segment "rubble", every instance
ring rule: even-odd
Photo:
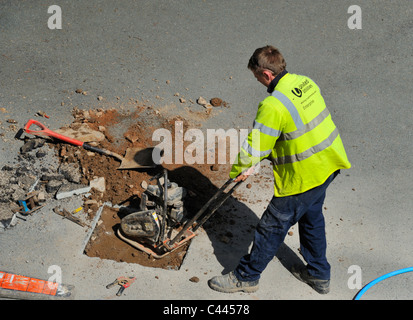
[[[223,102],[222,99],[215,97],[216,98],[212,98],[210,101],[211,105],[215,107],[221,106]]]
[[[202,96],[197,99],[197,103],[200,105],[204,106],[205,108],[209,109],[213,107],[223,107],[227,108],[229,107],[228,103],[224,101],[220,98],[216,97],[212,98],[209,102],[204,98]]]
[[[42,194],[42,199],[47,200],[48,196],[51,197],[46,187],[47,181],[42,181],[42,177],[49,175],[56,171],[58,165],[55,158],[55,164],[51,159],[54,155],[54,151],[44,144],[44,139],[28,139],[24,144],[20,153],[17,158],[17,164],[13,165],[9,164],[1,167],[0,184],[0,200],[1,204],[0,219],[0,226],[13,226],[9,223],[13,217],[16,210],[18,201],[26,198],[27,194],[34,191],[39,191],[39,194]],[[37,158],[35,154],[39,152],[45,153],[43,157]]]
[[[90,226],[90,234],[85,241],[82,252],[91,257],[136,263],[153,267],[168,268],[181,264],[189,243],[161,261],[148,261],[146,253],[138,251],[129,244],[114,237],[113,230],[125,213],[124,208],[139,208],[144,194],[151,191],[157,194],[154,186],[147,183],[155,173],[135,170],[117,170],[119,162],[113,158],[95,153],[89,153],[81,148],[67,143],[50,143],[50,139],[24,137],[21,152],[18,156],[18,162],[3,166],[0,179],[0,201],[5,204],[0,212],[0,231],[20,221],[18,214],[13,214],[13,206],[30,191],[38,191],[48,208],[61,204],[70,213],[74,208],[65,205],[72,203],[70,196],[83,201],[83,212],[75,216]],[[141,107],[131,114],[122,114],[114,109],[79,110],[75,107],[72,113],[74,120],[68,127],[74,131],[79,131],[88,126],[88,132],[104,134],[104,140],[99,142],[93,141],[88,143],[122,154],[127,147],[144,147],[151,144],[153,131],[161,126],[173,130],[175,118],[167,119],[154,113],[145,113],[144,123],[140,118],[140,113],[149,110]],[[186,212],[195,213],[205,203],[216,188],[210,180],[212,178],[219,179],[222,174],[218,171],[211,170],[209,164],[198,164],[185,168],[180,164],[172,164],[165,167],[170,173],[170,187],[168,186],[168,210],[171,221],[178,223],[184,222]],[[125,133],[114,130],[110,126],[121,123],[125,120],[129,125]],[[122,210],[107,207],[122,205]],[[135,122],[130,125],[131,118]],[[22,218],[30,220],[30,216]],[[78,138],[85,137],[82,133]],[[186,192],[189,196],[184,198]]]
[[[197,103],[203,106],[205,106],[207,103],[206,98],[205,100],[202,96],[198,98]]]
[[[45,140],[41,138],[35,138],[27,141],[20,149],[21,153],[27,153],[35,149],[39,148],[43,146],[45,142]]]
[[[65,128],[61,128],[54,131],[56,132],[63,135],[83,142],[100,142],[104,140],[105,139],[105,135],[101,132],[96,130],[91,129],[86,123],[85,123],[78,125],[74,125],[73,127]],[[83,114],[87,115],[86,113]]]
[[[79,165],[76,163],[62,163],[59,168],[59,173],[63,175],[65,179],[69,181],[69,182],[80,183],[81,177],[82,177],[79,169]]]
[[[55,197],[59,200],[77,195],[83,194],[88,192],[91,190],[91,186],[81,185],[83,184],[70,183],[66,183],[68,184],[62,184],[58,191],[57,192]]]
[[[137,133],[133,131],[132,132],[128,132],[124,134],[125,138],[131,142],[133,143],[137,141],[138,141],[139,137],[138,133]]]
[[[0,180],[0,203],[2,204],[0,212],[0,228],[9,228],[16,224],[16,213],[19,207],[18,203],[25,199],[30,192],[36,191],[42,202],[46,202],[52,199],[58,200],[72,196],[87,193],[93,187],[82,183],[82,174],[79,165],[76,161],[70,162],[73,159],[68,159],[64,156],[62,157],[68,161],[60,163],[59,155],[53,146],[46,143],[50,139],[37,137],[31,138],[27,137],[20,138],[24,142],[17,157],[17,161],[13,164],[4,165],[1,169]],[[86,140],[102,139],[101,133],[81,125],[78,128],[78,133],[83,133]],[[104,192],[104,183],[100,178],[95,187],[100,191]],[[70,128],[74,134],[76,130]]]
[[[102,193],[104,193],[106,191],[105,182],[105,178],[103,177],[97,177],[91,181],[90,182],[90,187],[93,188],[98,191]]]
[[[40,117],[50,118],[45,112],[40,110],[40,111],[37,112],[36,116],[42,116]]]
[[[52,194],[52,193],[56,193],[60,188],[62,186],[63,182],[62,180],[50,180],[52,181],[48,181],[48,183],[46,185],[46,189],[47,193]]]
[[[201,96],[201,97],[198,98],[197,101],[198,104],[203,106],[208,109],[212,108],[212,105],[209,103],[208,103],[206,99]]]

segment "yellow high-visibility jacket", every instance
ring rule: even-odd
[[[230,177],[234,178],[265,158],[269,158],[273,162],[274,184],[274,195],[280,197],[298,194],[323,184],[332,173],[340,169],[347,169],[351,167],[346,154],[339,132],[333,121],[318,87],[310,78],[300,75],[286,73],[277,83],[273,92],[259,104],[258,109],[252,130],[245,141],[231,169]]]

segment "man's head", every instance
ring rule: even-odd
[[[276,76],[281,72],[285,70],[286,64],[285,60],[279,50],[272,46],[268,45],[261,48],[256,49],[250,59],[248,63],[248,68],[251,70],[258,81],[267,87]]]

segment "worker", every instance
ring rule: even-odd
[[[344,148],[341,137],[316,83],[308,77],[287,72],[285,59],[277,48],[268,45],[257,49],[250,58],[248,66],[258,81],[266,87],[269,94],[259,105],[253,127],[243,145],[231,169],[230,176],[235,182],[243,181],[253,173],[263,159],[268,159],[272,162],[274,178],[274,195],[256,227],[253,244],[249,253],[242,257],[234,270],[222,276],[215,276],[207,282],[210,288],[222,292],[255,292],[258,288],[260,276],[277,252],[291,226],[298,223],[300,243],[300,251],[306,263],[292,268],[291,272],[297,278],[310,286],[321,295],[329,292],[331,267],[326,258],[325,222],[322,210],[327,188],[342,169],[347,169],[351,167]]]

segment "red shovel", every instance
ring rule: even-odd
[[[80,146],[87,150],[98,153],[111,156],[121,161],[121,165],[118,169],[146,168],[152,168],[156,166],[152,158],[152,153],[154,148],[148,148],[144,149],[140,148],[128,148],[124,157],[118,154],[105,149],[101,149],[90,145],[86,143],[63,135],[55,132],[49,129],[43,124],[36,120],[30,119],[23,128],[26,133],[38,136],[46,136],[55,138],[66,142],[73,145]],[[29,128],[33,125],[37,126],[42,130],[32,130]]]

